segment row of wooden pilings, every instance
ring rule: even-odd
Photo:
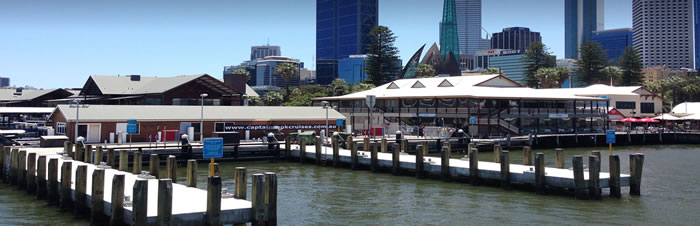
[[[148,191],[148,180],[136,179],[133,188],[133,201],[124,199],[125,174],[115,174],[112,181],[111,207],[109,220],[104,213],[104,204],[105,169],[116,167],[121,171],[142,174],[145,179],[158,178],[158,197],[156,225],[172,225],[172,215],[173,183],[177,183],[177,164],[175,156],[169,155],[166,162],[166,173],[159,174],[160,160],[157,154],[150,154],[149,172],[142,172],[142,157],[139,151],[134,152],[132,171],[128,169],[128,150],[119,150],[119,162],[116,166],[114,149],[107,149],[106,162],[102,162],[104,147],[97,146],[93,156],[92,145],[76,145],[66,142],[64,148],[63,164],[58,167],[58,157],[39,156],[37,165],[37,153],[29,153],[16,147],[0,147],[3,152],[0,156],[0,174],[3,181],[36,195],[38,199],[46,199],[50,205],[58,205],[61,210],[72,210],[76,217],[90,217],[90,225],[122,225],[124,221],[124,202],[132,202],[132,225],[147,225]],[[276,173],[252,174],[252,201],[251,220],[253,225],[277,225],[277,178]],[[203,225],[222,225],[221,214],[222,184],[218,164],[215,164],[215,176],[208,177],[207,194],[207,207]],[[246,199],[247,193],[246,167],[236,167],[234,174],[234,192],[231,198]],[[87,204],[87,165],[79,165],[76,170],[76,178],[72,178],[72,164],[72,160],[98,165],[92,175],[92,196],[91,203]],[[187,175],[185,185],[189,187],[197,187],[197,160],[187,160]],[[75,196],[71,197],[71,183],[75,183]],[[59,169],[61,173],[61,182],[57,181]],[[9,169],[4,168],[9,163]]]
[[[572,160],[575,185],[575,194],[577,199],[601,199],[600,179],[601,165],[600,161],[601,156],[599,151],[593,151],[589,157],[589,184],[585,183],[583,160],[583,156],[575,155]],[[532,157],[532,149],[526,145],[523,149],[523,165],[530,165],[534,165],[535,177],[534,189],[539,194],[546,194],[547,190],[544,153],[536,153],[533,164]],[[495,145],[493,153],[494,157],[493,161],[500,164],[501,177],[500,182],[501,187],[508,190],[511,186],[510,177],[510,152],[502,149],[501,145]],[[644,154],[630,154],[630,195],[640,195],[641,178],[644,159]],[[378,143],[371,144],[369,137],[362,140],[364,152],[370,152],[370,171],[375,172],[379,171],[378,152],[388,152],[389,144],[385,138]],[[610,175],[610,197],[621,197],[620,168],[620,160],[618,155],[610,155],[609,159]],[[478,185],[482,184],[482,180],[479,176],[479,153],[475,143],[467,144],[469,167],[469,184]],[[392,143],[392,164],[391,171],[393,175],[400,175],[400,152],[406,153],[408,149],[408,139],[402,139],[396,143]],[[415,154],[416,159],[415,174],[417,178],[423,178],[427,175],[424,167],[425,157],[428,153],[428,141],[423,140],[417,147]],[[441,163],[440,178],[444,181],[450,181],[451,177],[449,160],[452,153],[450,142],[444,142],[441,149]],[[358,156],[358,146],[351,136],[344,141],[351,152],[351,162],[350,167],[354,170],[359,169]],[[339,137],[331,136],[332,157],[332,166],[340,168]],[[322,139],[316,136],[315,143],[315,160],[317,165],[323,164],[322,153]],[[556,168],[565,168],[563,148],[555,149]],[[299,163],[306,163],[306,145],[300,145]],[[291,160],[291,141],[288,137],[285,141],[286,157]]]

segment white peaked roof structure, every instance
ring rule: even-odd
[[[573,93],[563,93],[557,92],[553,89],[535,89],[524,87],[516,82],[509,79],[506,76],[496,75],[459,76],[449,77],[403,79],[397,80],[372,89],[342,96],[318,98],[312,99],[316,101],[327,100],[333,101],[336,100],[354,100],[363,99],[368,95],[374,95],[379,99],[410,98],[474,98],[497,99],[527,99],[550,100],[605,100],[594,96],[584,96]]]

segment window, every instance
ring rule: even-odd
[[[230,123],[218,122],[216,123],[215,124],[215,132],[230,132],[234,131],[232,127],[234,126],[234,123]]]
[[[654,110],[654,103],[641,103],[640,105],[641,109],[641,113],[655,113]]]
[[[57,122],[56,124],[56,128],[55,133],[58,134],[66,134],[66,125],[67,127],[66,123]]]
[[[616,102],[616,108],[619,109],[636,109],[636,103],[634,102],[627,102],[620,101]]]
[[[200,123],[198,122],[194,123],[193,121],[190,126],[194,128],[194,133],[199,133],[200,131]]]

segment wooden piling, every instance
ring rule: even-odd
[[[561,169],[565,168],[565,166],[564,153],[562,148],[556,148],[555,151],[556,164],[556,168],[560,168]]]
[[[47,160],[46,156],[43,155],[38,157],[37,169],[36,190],[36,194],[38,199],[42,199],[46,198],[47,188]]]
[[[125,177],[125,174],[114,174],[112,181],[111,206],[110,212],[111,214],[110,221],[110,225],[122,225],[124,220],[124,209],[123,205],[124,201]]]
[[[122,171],[127,172],[128,170],[128,154],[127,150],[122,150],[124,149],[120,150],[119,151],[119,171]]]
[[[367,137],[366,136],[363,140],[363,151],[366,152],[370,152],[370,139]]]
[[[351,146],[352,147],[351,152],[351,169],[353,170],[357,170],[359,167],[358,148],[358,145],[353,143]]]
[[[88,163],[93,163],[92,159],[93,151],[93,146],[91,145],[85,145],[85,148],[83,162]]]
[[[523,165],[532,165],[532,160],[531,147],[529,146],[524,146],[523,149]]]
[[[28,153],[27,156],[27,160],[26,181],[26,189],[27,193],[32,194],[36,192],[37,185],[36,182],[36,153]]]
[[[149,169],[150,175],[151,175],[159,179],[161,178],[159,173],[160,163],[159,155],[157,154],[152,154],[150,155],[149,164]]]
[[[392,153],[392,175],[396,176],[399,175],[400,171],[400,151],[398,150],[394,150]]]
[[[77,142],[74,146],[75,152],[73,157],[74,161],[82,161],[82,160],[84,157],[84,146],[78,143]]]
[[[55,205],[59,204],[59,195],[58,172],[58,158],[51,158],[48,162],[47,172],[48,176],[48,180],[47,199],[49,205]]]
[[[17,168],[17,184],[18,188],[23,189],[27,188],[26,187],[26,179],[27,174],[26,165],[27,161],[26,160],[27,156],[26,154],[26,150],[20,150],[19,152]]]
[[[581,155],[575,155],[572,160],[574,178],[575,188],[575,193],[576,199],[587,199],[586,190],[585,180],[584,178],[583,159]]]
[[[479,185],[480,183],[479,175],[478,162],[479,162],[478,157],[478,149],[474,148],[472,149],[471,149],[468,155],[469,155],[469,161],[470,183],[473,185]]]
[[[424,178],[425,174],[424,169],[424,161],[423,148],[428,146],[427,141],[422,141],[422,144],[417,146],[416,153],[416,158],[415,162],[416,166],[415,168],[416,172],[416,177],[419,178]]]
[[[264,175],[259,173],[257,174],[253,174],[252,179],[252,202],[251,215],[252,225],[257,226],[261,226],[266,225],[267,216],[267,212],[265,206],[265,194]]]
[[[247,187],[246,168],[244,167],[236,167],[234,173],[234,198],[239,199],[246,199],[247,191],[246,192]]]
[[[641,189],[642,171],[644,159],[644,154],[638,153],[636,154],[630,155],[630,195],[635,195],[637,196],[641,194],[640,187]]]
[[[267,211],[267,220],[266,225],[277,225],[277,175],[273,172],[264,172],[265,180],[265,201],[264,201]]]
[[[113,148],[109,148],[108,150],[107,148],[107,165],[108,165],[113,168],[117,169],[118,167],[118,165],[115,165],[115,152]]]
[[[92,174],[91,195],[91,203],[90,207],[91,217],[90,219],[91,225],[104,225],[106,221],[106,217],[104,213],[104,190],[105,170],[100,168],[94,169]]]
[[[388,144],[386,138],[382,138],[380,142],[380,151],[383,153],[387,153],[388,151]]]
[[[78,165],[76,169],[75,178],[75,191],[74,208],[73,208],[75,216],[84,216],[88,208],[86,201],[87,197],[86,190],[87,192],[87,165]]]
[[[306,157],[306,144],[304,142],[300,142],[299,144],[300,148],[299,160],[302,165],[305,161]]]
[[[336,167],[340,167],[340,163],[339,144],[339,137],[337,136],[332,136],[331,139],[332,139],[333,157],[333,166]]]
[[[493,160],[495,163],[499,163],[500,161],[500,153],[502,150],[502,148],[500,144],[494,144],[493,151]]]
[[[11,148],[10,161],[10,170],[9,168],[10,174],[10,184],[12,185],[16,185],[17,183],[18,171],[18,167],[19,159],[18,161],[19,155],[19,149],[17,149],[13,148],[12,150]]]
[[[353,138],[352,136],[348,136],[346,139],[346,149],[348,150],[352,150],[352,148],[354,145]]]
[[[613,156],[609,156],[609,170],[610,176],[609,180],[610,190],[610,196],[620,198],[621,196],[620,175],[620,160],[618,155],[611,155]]]
[[[172,204],[173,194],[172,179],[160,179],[158,182],[158,194],[157,217],[157,225],[172,225]]]
[[[166,175],[171,181],[171,183],[177,183],[177,166],[176,157],[172,155],[169,155],[167,159],[166,166]]]
[[[444,181],[449,181],[451,176],[450,169],[451,147],[447,142],[443,144],[441,152],[441,179]]]
[[[600,165],[601,165],[599,157],[595,155],[591,155],[590,157],[589,155],[589,184],[588,182],[589,197],[592,199],[601,199],[600,176]]]
[[[542,153],[536,153],[535,158],[535,189],[537,194],[545,194],[546,190],[545,189],[545,163],[544,154]]]
[[[9,158],[7,157],[11,151],[11,147],[2,146],[2,149],[0,149],[0,179],[4,180],[3,181],[3,182],[7,182],[6,174],[8,173],[6,167],[6,163],[9,162]]]
[[[133,221],[132,221],[135,226],[144,226],[148,225],[147,222],[148,198],[148,180],[142,179],[136,179],[134,183],[132,196],[133,194],[132,217]]]
[[[100,165],[101,162],[103,162],[103,156],[104,152],[103,151],[103,147],[101,146],[97,146],[96,149],[94,156],[93,164],[98,165]]]
[[[197,168],[197,164],[196,160],[191,159],[187,161],[187,171],[186,186],[191,187],[196,187],[197,181],[197,173],[196,175]]]
[[[73,144],[69,141],[65,141],[64,144],[64,153],[71,157],[73,157]]]
[[[315,161],[316,165],[321,165],[322,161],[322,139],[318,136],[316,136],[315,139]]]
[[[64,160],[61,166],[61,190],[59,207],[63,210],[67,210],[72,208],[72,192],[71,188],[72,178],[72,161],[66,161]]]
[[[501,175],[501,187],[505,189],[509,189],[510,187],[510,166],[509,151],[501,151],[500,154],[499,158]]]
[[[379,166],[378,165],[378,152],[377,154],[378,145],[374,144],[373,146],[372,144],[371,155],[370,168],[371,172],[377,172]]]
[[[133,160],[132,173],[135,174],[141,174],[142,168],[142,154],[140,151],[136,151],[135,153],[134,151]]]
[[[400,146],[401,152],[408,153],[408,140],[406,139],[401,139],[401,148]],[[424,153],[425,156],[428,153]]]
[[[207,205],[205,217],[206,217],[205,225],[222,225],[221,220],[221,196],[222,184],[221,177],[217,176],[208,177],[207,194]]]

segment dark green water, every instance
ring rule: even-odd
[[[321,224],[345,225],[382,224],[389,225],[458,224],[610,224],[697,225],[700,220],[700,182],[697,178],[700,171],[700,146],[667,146],[628,147],[616,149],[615,153],[621,156],[623,173],[629,173],[628,155],[632,153],[645,153],[645,158],[641,197],[629,197],[627,189],[623,189],[623,199],[608,198],[606,189],[602,201],[581,201],[569,196],[547,195],[537,195],[532,192],[519,190],[505,191],[497,187],[477,186],[455,182],[447,183],[430,179],[419,180],[409,176],[392,176],[388,174],[375,174],[365,171],[355,171],[294,163],[277,163],[271,164],[266,162],[224,163],[221,168],[224,179],[224,187],[233,190],[233,168],[239,166],[248,167],[248,175],[259,172],[272,171],[278,173],[278,218],[282,225]],[[47,207],[45,201],[38,201],[24,193],[2,183],[0,190],[0,224],[87,224],[87,220],[76,220],[68,213],[63,213],[54,207]],[[588,154],[591,149],[565,149],[568,168],[572,156],[576,154]],[[199,163],[199,187],[205,188],[206,164]],[[548,167],[554,165],[554,151],[544,151]],[[515,151],[510,154],[513,163],[521,162],[523,152]],[[487,161],[492,158],[491,153],[481,153],[480,159]],[[184,182],[184,167],[177,173]],[[607,171],[607,158],[603,158],[603,170]],[[601,148],[604,157],[608,149]]]

